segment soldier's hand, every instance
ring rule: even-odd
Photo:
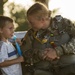
[[[58,58],[58,57],[55,50],[51,48],[46,48],[43,55],[43,59],[49,60],[53,60],[57,58]]]
[[[24,60],[23,56],[19,56],[17,59],[17,61],[22,62],[24,62]]]
[[[21,39],[17,38],[16,41],[20,44],[18,45],[22,45]]]

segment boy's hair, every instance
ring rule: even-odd
[[[7,21],[8,22],[12,22],[14,21],[10,18],[6,16],[0,16],[0,28],[6,27],[5,26]]]
[[[30,15],[36,14],[42,16],[49,15],[49,13],[51,13],[47,7],[42,3],[38,2],[37,2],[29,8],[27,12],[27,17]]]

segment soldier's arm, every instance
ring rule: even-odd
[[[27,31],[27,32],[23,39],[22,38],[22,43],[21,47],[22,53],[26,63],[29,62],[27,63],[31,63],[31,60],[30,62],[32,55],[32,42],[30,38],[29,31]]]
[[[63,18],[62,22],[63,20],[63,27],[65,32],[67,32],[70,37],[70,38],[69,42],[55,48],[57,55],[60,56],[66,54],[74,53],[74,47],[72,46],[75,46],[74,44],[75,32],[75,26],[74,25],[69,19]],[[72,45],[71,46],[71,44],[72,44]]]
[[[65,23],[63,23],[65,26],[65,32],[67,32],[71,38],[75,37],[75,27],[74,23],[71,23],[73,22],[68,19],[64,18],[63,21]]]
[[[65,54],[75,54],[75,38],[73,38],[66,44],[62,45],[62,46],[64,50]]]
[[[29,35],[29,31],[28,31],[22,40],[22,43],[21,48],[23,55],[27,50],[31,49],[32,43]]]
[[[63,56],[61,55],[67,54],[74,53],[74,51],[75,47],[74,49],[75,44],[74,46],[75,41],[74,43],[75,33],[75,26],[69,19],[65,18],[64,19],[61,15],[60,17],[62,17],[60,19],[62,20],[60,20],[62,24],[63,24],[61,30],[62,28],[64,29],[59,31],[63,31],[67,33],[70,37],[70,38],[69,42],[64,44],[60,46],[57,46],[55,49],[58,56]],[[57,19],[57,18],[56,17],[56,19]],[[72,42],[72,40],[73,40],[73,41]]]
[[[69,40],[69,42],[64,44],[60,46],[57,46],[55,49],[57,56],[59,57],[66,54],[75,54],[75,38],[72,38],[70,42]]]
[[[63,53],[68,54],[75,53],[75,47],[74,49],[75,45],[75,27],[73,23],[69,20],[68,19],[64,19],[65,31],[69,34],[70,38],[69,42],[62,45],[63,51]]]

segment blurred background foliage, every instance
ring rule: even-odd
[[[9,0],[0,0],[0,15],[3,15],[4,11],[3,13],[4,4]]]
[[[26,17],[26,12],[25,8],[20,5],[16,5],[15,3],[10,3],[8,6],[10,14],[11,14],[11,18],[13,18],[15,22],[16,23],[19,25],[17,26],[16,27],[15,31],[23,31],[28,30],[29,26],[28,28],[28,23]],[[15,24],[15,25],[16,25],[16,24]]]
[[[25,31],[29,29],[29,27],[26,17],[26,11],[27,11],[23,6],[16,4],[13,2],[9,4],[8,3],[7,7],[9,10],[10,17],[15,21],[15,27],[16,27],[15,31]],[[4,4],[9,0],[0,0],[0,15],[3,15],[4,13]],[[48,4],[49,0],[34,0],[32,1],[37,2],[38,1],[44,3],[48,8]]]
[[[29,28],[28,21],[27,23],[26,13],[27,9],[21,5],[17,4],[13,2],[9,3],[7,6],[8,9],[9,10],[4,11],[5,8],[6,10],[6,6],[3,6],[9,1],[7,0],[0,0],[0,15],[4,15],[4,14],[6,11],[8,15],[8,11],[9,11],[10,16],[8,17],[10,17],[14,20],[15,24],[14,22],[15,27],[15,31],[27,31]],[[50,4],[48,3],[52,0],[32,0],[34,3],[38,1],[43,3],[49,8],[48,5]],[[59,9],[60,8],[55,8],[52,12],[52,16],[54,16],[58,13]],[[17,0],[17,1],[18,1],[19,0]],[[74,23],[75,23],[75,22],[74,21]]]

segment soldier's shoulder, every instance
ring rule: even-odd
[[[70,19],[66,18],[64,18],[64,22],[69,23],[67,24],[73,23]]]
[[[26,35],[24,36],[27,36],[31,34],[32,33],[32,29],[28,29]]]
[[[69,23],[73,22],[69,19],[60,15],[56,15],[53,19],[58,22]]]
[[[60,15],[56,15],[53,19],[56,21],[61,22],[62,19],[65,19]]]
[[[28,29],[23,39],[21,40],[23,40],[27,39],[30,35],[31,29]]]

